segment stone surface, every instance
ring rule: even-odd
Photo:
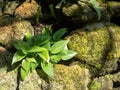
[[[7,3],[4,8],[4,14],[14,15],[15,10],[19,4],[19,1],[10,1],[12,2],[7,2]]]
[[[108,23],[97,23],[95,24],[87,25],[83,28],[82,29],[78,29],[74,31],[67,37],[69,40],[69,41],[68,45],[70,49],[74,50],[79,53],[76,56],[77,60],[87,63],[88,65],[92,65],[93,67],[97,68],[100,73],[102,74],[109,73],[113,70],[116,70],[118,66],[117,63],[118,59],[119,61],[120,53],[120,47],[119,49],[120,43],[120,27],[116,25]]]
[[[86,68],[82,68],[77,65],[69,66],[71,67],[67,66],[58,64],[56,65],[55,66],[55,77],[54,81],[51,81],[50,84],[50,89],[48,90],[88,90],[88,87],[87,86],[90,81],[90,77],[89,72]]]
[[[110,17],[111,13],[110,15],[111,12],[107,10],[109,9],[105,8],[107,7],[107,4],[105,3],[101,3],[104,1],[102,0],[101,1],[99,0],[101,2],[96,3],[99,5],[98,11],[99,9],[100,11],[99,15],[100,14],[99,16],[96,11],[93,7],[95,5],[92,5],[89,1],[91,0],[74,0],[76,1],[67,0],[65,3],[65,5],[63,5],[62,10],[63,14],[65,18],[64,19],[69,22],[73,24],[75,26],[81,27],[80,26],[85,24],[88,23],[100,21],[107,21],[109,20],[111,16]]]
[[[104,76],[102,77],[96,78],[90,83],[89,90],[113,90],[113,83],[111,79],[109,78],[111,77]]]
[[[27,0],[17,8],[15,12],[15,15],[18,17],[26,19],[30,18],[36,15],[37,11],[38,5],[36,2],[36,0]]]
[[[5,68],[0,68],[0,90],[42,90],[41,87],[42,78],[41,80],[40,78],[35,71],[31,73],[30,74],[24,81],[19,81],[17,78],[17,71],[16,70],[7,72],[7,69]]]
[[[17,39],[23,39],[26,33],[28,32],[33,33],[34,31],[34,30],[30,22],[28,21],[22,20],[24,21],[19,21],[15,22],[11,25],[12,24],[5,26],[1,26],[0,29],[0,42],[1,44],[7,46],[5,47],[10,47],[12,42]]]
[[[12,53],[11,53],[5,48],[1,46],[0,47],[0,68],[5,67],[8,65],[9,66],[10,66],[9,63],[10,65],[13,55]]]
[[[0,16],[2,16],[3,12],[4,11],[2,11],[4,4],[3,0],[0,0]]]

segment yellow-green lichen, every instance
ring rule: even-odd
[[[89,85],[89,90],[101,90],[101,84],[98,82],[94,80],[93,80],[90,86]]]
[[[72,32],[67,38],[69,38],[70,41],[69,41],[68,45],[70,49],[74,50],[79,53],[76,56],[77,60],[81,61],[85,61],[86,63],[91,65],[94,66],[99,69],[102,68],[106,70],[106,68],[110,71],[114,68],[115,68],[118,58],[119,60],[120,54],[120,27],[116,25],[109,23],[95,23],[87,25],[84,28],[80,29],[78,29]]]
[[[78,65],[74,65],[69,67],[70,66],[60,65],[61,64],[57,65],[59,64],[55,65],[55,77],[54,81],[51,81],[50,83],[51,85],[50,90],[87,90],[87,86],[90,81],[90,75],[88,69],[84,68],[82,68]]]

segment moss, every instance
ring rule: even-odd
[[[103,76],[96,78],[94,78],[92,82],[91,82],[89,86],[89,90],[113,90],[113,83],[110,77],[110,75],[105,75],[107,76]]]
[[[70,40],[68,44],[69,48],[70,48],[78,52],[77,56],[76,57],[80,59],[78,60],[85,60],[86,62],[91,64],[99,68],[101,67],[99,63],[98,62],[103,59],[103,54],[105,54],[106,50],[105,48],[108,47],[110,39],[110,37],[106,27],[103,27],[95,29],[94,27],[89,27],[87,31],[83,29],[79,29],[73,32],[71,36],[70,35]],[[93,30],[90,29],[93,28]]]
[[[89,88],[89,90],[102,90],[100,89],[101,85],[100,83],[94,80],[93,80]]]
[[[69,41],[68,45],[70,49],[74,50],[79,53],[76,55],[76,59],[80,61],[83,61],[89,65],[91,65],[93,66],[99,70],[101,69],[100,73],[105,74],[106,72],[108,73],[115,69],[116,69],[117,65],[116,65],[118,60],[120,56],[120,39],[120,27],[116,25],[108,23],[98,23],[94,24],[91,24],[87,25],[83,28],[82,29],[78,29],[74,31],[67,37],[65,38],[69,39]]]

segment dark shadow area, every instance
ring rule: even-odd
[[[111,22],[116,24],[120,26],[120,17],[112,17],[111,20]]]
[[[115,88],[120,87],[120,82],[113,82],[113,87]]]

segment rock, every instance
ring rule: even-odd
[[[10,66],[11,61],[13,56],[13,54],[11,53],[5,48],[1,46],[0,47],[0,68],[8,66]]]
[[[3,0],[0,0],[0,16],[2,16],[3,12],[4,11],[2,11],[4,4]]]
[[[0,19],[0,27],[5,26],[11,24],[15,21],[15,18],[12,17],[8,15],[3,15],[5,16],[1,16]]]
[[[0,43],[6,47],[9,47],[10,48],[12,44],[13,41],[17,39],[21,39],[22,40],[27,32],[29,32],[33,34],[34,30],[30,22],[28,21],[22,20],[24,21],[19,21],[15,22],[11,25],[5,26],[1,26],[0,29]]]
[[[82,68],[77,65],[69,66],[71,67],[67,66],[58,64],[56,65],[55,66],[55,77],[54,81],[51,81],[50,84],[50,89],[48,90],[88,90],[88,87],[87,86],[90,81],[90,77],[89,72],[86,68]]]
[[[41,83],[42,79],[40,79],[40,78],[36,72],[34,71],[27,77],[26,78],[24,81],[19,81],[17,77],[17,71],[16,70],[7,72],[7,69],[5,68],[0,68],[0,90],[42,90],[41,87]]]
[[[108,6],[108,4],[106,4],[105,0],[97,0],[95,3],[94,1],[95,5],[92,5],[90,2],[90,0],[78,0],[70,1],[72,0],[68,0],[66,1],[65,2],[65,3],[62,8],[62,10],[64,17],[64,21],[62,22],[67,21],[73,25],[79,27],[82,25],[86,24],[87,23],[102,21],[109,21],[112,15],[112,11],[111,13],[112,9],[114,13],[115,12],[112,7]],[[94,8],[95,6],[97,9],[97,10]],[[97,6],[98,4],[98,8]],[[119,13],[118,11],[117,13]]]
[[[108,77],[106,76],[102,76],[104,77],[101,77],[93,79],[94,80],[90,83],[89,90],[113,90],[113,84],[112,80]]]
[[[30,18],[36,15],[38,7],[38,3],[37,5],[36,0],[26,0],[25,2],[18,7],[15,11],[15,15],[18,17],[26,19]]]
[[[10,1],[9,3],[8,1],[4,8],[4,14],[14,15],[15,10],[19,4],[19,2],[17,1]]]
[[[68,45],[70,49],[74,50],[79,53],[75,56],[78,61],[86,63],[86,64],[98,69],[97,75],[101,74],[101,75],[115,71],[118,67],[117,61],[119,60],[120,54],[120,47],[119,49],[120,42],[119,37],[120,39],[120,27],[114,24],[108,23],[97,23],[95,24],[87,25],[83,28],[82,29],[78,29],[72,32],[72,33],[66,38],[70,40],[69,41]]]

